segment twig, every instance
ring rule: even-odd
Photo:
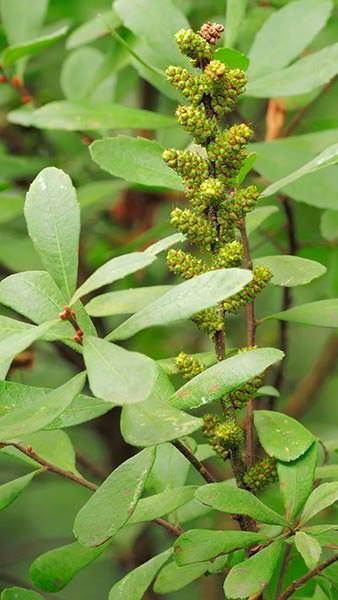
[[[105,469],[97,465],[93,462],[84,454],[80,450],[76,449],[76,459],[77,463],[86,469],[90,473],[95,477],[100,479],[104,479],[110,474]]]
[[[4,83],[9,85],[19,94],[22,104],[29,104],[34,102],[33,96],[29,92],[24,84],[23,80],[17,75],[13,75],[12,77],[8,77],[4,71],[0,67],[0,83]]]
[[[336,554],[331,557],[325,561],[321,563],[316,567],[300,578],[292,582],[285,591],[281,595],[277,597],[277,600],[286,600],[291,597],[294,592],[305,584],[311,579],[321,573],[325,569],[332,564],[338,561],[338,554]]]
[[[39,464],[47,471],[54,473],[64,478],[72,481],[90,490],[95,492],[99,486],[92,482],[70,471],[67,471],[47,461],[38,455],[30,446],[26,447],[19,443],[13,442],[6,443],[0,443],[0,448],[11,446],[15,448],[30,458],[34,460]],[[155,519],[153,521],[164,528],[172,534],[179,536],[183,531],[182,529],[161,518]]]
[[[68,306],[65,306],[64,310],[63,311],[59,313],[59,317],[61,320],[65,320],[69,322],[72,326],[75,332],[75,336],[73,338],[74,341],[81,345],[82,345],[82,340],[84,333],[77,320],[75,311]]]
[[[178,440],[171,442],[187,459],[207,482],[208,483],[215,483],[216,479],[213,476],[203,464],[203,463],[198,460],[185,444]]]

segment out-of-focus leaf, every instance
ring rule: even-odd
[[[1,600],[43,600],[42,596],[36,592],[32,590],[28,590],[23,588],[17,587],[6,588],[6,589],[2,591],[1,596],[0,595]]]
[[[260,207],[255,209],[246,216],[246,224],[247,234],[249,235],[262,225],[266,219],[267,219],[272,215],[278,212],[278,208],[274,206],[266,206]]]
[[[206,562],[180,567],[178,566],[175,561],[170,561],[160,572],[155,581],[154,587],[154,591],[160,594],[166,594],[179,590],[206,573],[210,564]]]
[[[298,551],[301,555],[308,569],[313,569],[319,561],[321,554],[321,546],[319,542],[313,537],[307,534],[302,531],[297,531],[295,537],[295,545]]]
[[[226,5],[226,13],[225,30],[224,37],[225,45],[231,47],[234,45],[238,36],[240,29],[245,13],[247,5],[247,0],[227,0]]]
[[[332,464],[328,465],[324,465],[316,468],[316,478],[324,480],[325,479],[332,479],[337,480],[338,478],[338,465],[336,464]]]
[[[14,64],[18,60],[26,56],[31,56],[39,53],[43,51],[61,40],[67,34],[68,27],[65,26],[48,35],[43,36],[18,44],[7,47],[2,54],[0,60],[4,67],[8,67]]]
[[[125,600],[128,598],[135,600],[141,600],[143,597],[147,589],[158,572],[167,561],[172,553],[172,549],[170,549],[163,552],[151,559],[147,561],[129,573],[121,580],[114,585],[109,594],[109,600]]]
[[[90,548],[82,546],[79,543],[75,542],[49,551],[35,559],[30,568],[30,576],[35,585],[44,591],[53,593],[62,590],[80,571],[98,558],[105,550],[108,544],[99,546],[98,548]]]
[[[217,510],[231,514],[237,514],[246,515],[254,519],[268,524],[281,525],[285,525],[286,522],[284,518],[264,504],[251,493],[246,490],[237,487],[226,482],[215,483],[204,485],[197,490],[195,495],[198,501]]]
[[[254,259],[254,266],[263,265],[269,268],[273,275],[271,282],[272,284],[281,286],[290,287],[304,285],[325,274],[326,268],[319,262],[295,256],[281,255],[272,255],[274,256],[261,257],[257,259]]]
[[[205,405],[225,395],[259,374],[269,366],[282,359],[283,353],[279,350],[271,348],[259,348],[244,353],[240,353],[230,358],[224,360],[204,371],[189,381],[175,393],[171,399],[171,403],[177,408],[183,410],[187,410]]]
[[[113,175],[134,183],[148,185],[161,186],[172,189],[183,190],[183,185],[179,176],[171,169],[166,165],[162,158],[163,148],[158,142],[140,137],[136,138],[125,136],[119,136],[112,138],[106,138],[93,142],[90,147],[91,158],[103,169]]]
[[[262,591],[266,587],[279,563],[281,557],[283,546],[283,542],[279,540],[258,552],[250,558],[232,568],[225,580],[224,589],[226,596],[233,598],[246,598]]]
[[[313,443],[315,439],[312,433],[306,429],[303,425],[294,419],[284,414],[273,411],[259,410],[255,412],[254,420],[260,441],[267,454],[279,460],[287,462],[295,460],[305,453]]]
[[[42,25],[48,8],[48,0],[35,0],[32,2],[22,3],[22,0],[1,0],[0,6],[1,18],[7,38],[10,44],[19,44],[35,37]]]
[[[171,127],[175,125],[175,121],[173,117],[157,114],[149,111],[111,103],[94,105],[81,102],[55,101],[34,110],[22,109],[13,110],[6,116],[10,122],[27,127],[33,127],[45,129],[57,129],[73,131],[108,129],[156,129],[164,127]]]
[[[329,241],[333,241],[337,240],[338,236],[338,211],[334,210],[327,210],[322,214],[320,227],[321,233],[324,238]],[[1,203],[1,197],[0,200]]]
[[[312,302],[297,306],[287,310],[267,316],[266,319],[274,318],[281,320],[315,326],[333,328],[338,328],[338,299],[327,299],[329,300],[324,300]]]
[[[236,69],[237,68],[246,71],[248,68],[250,62],[247,56],[237,50],[230,48],[219,48],[214,55],[214,59],[222,62],[232,69]],[[239,4],[238,0],[237,0],[237,4]]]
[[[113,471],[77,514],[74,525],[74,533],[80,544],[91,547],[101,545],[116,534],[119,529],[130,519],[136,507],[139,498],[142,493],[145,481],[153,464],[155,456],[155,448],[147,448],[126,461]]]
[[[311,494],[306,502],[300,518],[301,523],[305,523],[311,519],[320,512],[335,503],[338,499],[338,482],[334,481],[336,482],[324,483],[317,487]]]
[[[121,22],[114,10],[110,10],[108,11],[103,11],[88,21],[84,23],[75,29],[68,38],[66,45],[68,49],[73,49],[92,42],[110,33],[110,30],[120,26]]]
[[[153,263],[156,258],[149,253],[141,252],[135,252],[113,258],[101,266],[78,288],[71,301],[73,305],[78,299],[94,290],[123,278],[128,275],[146,267]]]
[[[60,81],[61,86],[67,100],[74,102],[92,102],[91,96],[100,81],[98,81],[98,76],[100,68],[102,68],[105,58],[104,54],[96,48],[88,47],[84,47],[74,51],[68,55],[62,66]],[[111,101],[111,93],[104,100],[108,102]]]
[[[139,501],[129,523],[137,523],[149,521],[166,515],[176,510],[193,499],[197,486],[188,485],[183,487],[170,489],[158,494],[144,498]]]
[[[179,566],[208,560],[216,557],[221,554],[226,554],[233,551],[255,545],[264,541],[265,538],[261,534],[241,531],[216,531],[204,529],[193,529],[183,533],[177,540],[174,545],[175,555],[175,560]]]
[[[312,490],[318,452],[317,443],[313,443],[310,447],[304,454],[294,461],[288,462],[278,462],[278,475],[280,484],[280,488],[284,499],[286,518],[291,521],[298,516]]]
[[[0,164],[1,176],[7,179],[17,179],[29,177],[38,173],[43,168],[46,166],[46,160],[42,158],[38,157],[12,155],[8,155],[2,152],[0,154]]]
[[[251,63],[249,71],[250,78],[255,80],[268,73],[275,72],[289,64],[293,60],[305,49],[325,24],[332,10],[332,2],[328,0],[298,0],[287,4],[280,10],[272,14],[266,21],[257,34],[250,51],[250,59]]]
[[[10,192],[0,193],[0,225],[9,221],[23,214],[23,210],[24,202],[23,196]]]
[[[197,276],[176,286],[157,300],[150,304],[123,323],[109,335],[109,339],[119,340],[128,338],[145,328],[157,325],[166,325],[170,323],[189,318],[197,312],[215,305],[220,301],[240,291],[252,278],[252,273],[246,269],[220,269]]]
[[[160,297],[169,290],[172,286],[166,285],[161,286],[152,286],[120,290],[100,295],[90,301],[86,306],[86,310],[88,314],[95,317],[115,315],[126,314],[132,314],[140,310],[156,299]],[[1,283],[0,285],[0,302],[1,300]]]
[[[4,484],[0,485],[0,510],[2,510],[11,504],[24,490],[38,472],[39,471],[34,471],[23,476]]]
[[[76,395],[80,393],[85,381],[85,373],[80,373],[63,385],[56,389],[51,391],[35,403],[35,410],[33,413],[30,406],[22,407],[16,410],[12,410],[0,418],[0,440],[4,441],[16,439],[20,436],[29,434],[44,428],[60,415],[71,403]]]

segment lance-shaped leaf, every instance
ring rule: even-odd
[[[286,522],[284,518],[264,504],[249,491],[235,487],[227,482],[208,484],[199,488],[195,495],[198,501],[214,509],[231,514],[237,514],[246,515],[254,519],[269,524],[280,525],[285,526]]]
[[[267,454],[279,460],[287,462],[295,460],[306,452],[316,439],[310,431],[309,431],[300,423],[294,419],[284,414],[273,411],[260,410],[255,412],[254,420],[260,441]]]
[[[305,504],[303,511],[301,515],[301,522],[305,523],[311,519],[320,512],[335,503],[338,499],[338,482],[324,483],[317,487],[311,494]]]
[[[226,7],[226,21],[224,37],[225,45],[231,47],[235,44],[240,28],[243,18],[244,18],[248,0],[227,0]]]
[[[338,299],[328,299],[326,300],[316,301],[293,307],[291,309],[270,315],[266,319],[274,318],[277,319],[292,322],[321,327],[336,328],[338,327]]]
[[[162,569],[156,579],[154,586],[154,591],[160,594],[166,594],[179,590],[206,573],[210,565],[208,562],[203,562],[196,564],[179,567],[174,560],[165,565]]]
[[[264,265],[270,269],[273,275],[271,283],[279,286],[292,287],[306,284],[326,273],[326,268],[319,262],[295,256],[279,255],[272,255],[274,256],[261,257],[257,259],[254,259],[254,266]]]
[[[10,44],[20,43],[26,41],[35,37],[42,25],[47,12],[48,4],[48,0],[34,0],[34,2],[29,4],[23,3],[19,0],[1,0],[1,18],[6,36]]]
[[[147,448],[126,461],[113,471],[77,514],[74,525],[74,533],[80,544],[91,547],[100,545],[116,534],[127,521],[131,518],[143,489],[147,477],[153,464],[155,456],[155,448]]]
[[[107,285],[125,277],[125,276],[135,272],[148,266],[153,263],[156,258],[144,252],[134,252],[132,253],[116,257],[110,260],[95,271],[78,289],[74,295],[71,301],[73,305],[79,298],[88,293],[105,285]]]
[[[120,290],[100,295],[90,301],[86,306],[86,310],[89,315],[97,317],[125,314],[134,314],[170,290],[173,287],[164,285],[162,286],[152,286]],[[1,282],[0,284],[0,295],[1,293]]]
[[[225,581],[224,587],[224,591],[227,597],[232,598],[246,598],[263,591],[269,582],[273,574],[279,563],[281,557],[283,546],[283,542],[278,540],[262,550],[258,552],[250,558],[232,568]]]
[[[192,379],[177,391],[171,398],[171,403],[176,407],[183,410],[187,410],[208,404],[213,401],[232,391],[250,379],[258,375],[268,367],[283,358],[284,354],[279,350],[272,348],[263,348],[237,354],[216,364]]]
[[[169,549],[147,561],[126,575],[123,579],[116,583],[110,591],[109,600],[125,600],[128,598],[135,600],[141,600],[143,597],[146,591],[162,566],[167,562],[172,553],[172,549]]]
[[[99,38],[109,34],[111,30],[121,25],[120,20],[114,10],[109,10],[107,11],[102,11],[98,14],[75,29],[67,39],[66,45],[67,49],[72,49],[97,40]]]
[[[222,300],[240,291],[252,278],[251,270],[236,269],[220,269],[197,276],[176,286],[160,298],[131,317],[111,333],[108,337],[115,340],[125,339],[148,327],[159,325],[166,325],[170,323],[189,318],[197,312],[215,305]]]
[[[322,152],[315,158],[297,170],[267,187],[261,194],[264,198],[272,195],[279,191],[283,188],[304,176],[335,164],[338,162],[338,144],[334,144]]]
[[[147,247],[145,251],[154,255],[157,255],[178,243],[186,241],[186,237],[181,233],[175,233],[168,236],[154,243]]]
[[[35,559],[30,568],[30,576],[34,584],[42,590],[53,593],[62,590],[79,572],[98,558],[106,549],[109,543],[104,544],[97,548],[87,548],[76,542],[69,544],[49,551]]]
[[[31,386],[9,381],[0,381],[0,412],[2,416],[9,415],[14,411],[25,409],[29,408],[32,414],[38,410],[41,403],[46,402],[46,398],[52,390],[49,388],[43,388]],[[85,395],[78,394],[66,409],[60,415],[44,427],[47,429],[61,429],[74,426],[85,422],[91,420],[108,412],[111,408],[107,403],[102,400]]]
[[[137,523],[149,521],[166,515],[174,511],[188,502],[193,499],[197,486],[189,485],[188,486],[170,489],[158,494],[141,499],[138,503],[134,513],[130,519],[130,523]]]
[[[65,26],[49,34],[18,44],[7,47],[2,54],[0,59],[4,67],[8,67],[12,65],[21,58],[34,55],[39,53],[53,45],[62,39],[67,34],[68,27]]]
[[[42,596],[33,590],[29,590],[19,587],[7,588],[1,592],[0,600],[43,600]]]
[[[11,504],[21,493],[26,488],[33,478],[39,471],[34,471],[23,476],[4,484],[0,485],[0,510],[2,510]]]
[[[80,210],[75,190],[69,177],[63,171],[52,167],[42,170],[30,187],[26,198],[25,213],[29,234],[47,270],[65,295],[68,302],[76,287],[78,263],[78,252],[80,229]]]
[[[264,541],[267,538],[257,533],[238,531],[216,531],[204,529],[193,529],[182,534],[176,541],[174,546],[176,563],[180,566],[208,560],[215,558],[221,554],[226,554],[233,551],[255,545]]]
[[[246,224],[247,234],[249,235],[262,225],[266,219],[267,219],[272,215],[278,212],[278,208],[274,206],[266,206],[260,207],[255,209],[246,216]]]
[[[167,166],[162,157],[164,149],[158,142],[138,137],[118,136],[113,138],[105,138],[101,140],[97,140],[91,144],[90,151],[92,159],[104,170],[115,176],[130,182],[150,186],[158,186],[183,191],[183,185],[179,176],[171,169]]]
[[[190,416],[175,408],[170,404],[169,399],[173,393],[174,388],[166,374],[161,370],[155,386],[150,397],[146,401],[135,404],[127,404],[123,406],[121,418],[121,432],[126,442],[135,446],[150,446],[159,444],[189,435],[193,432],[201,428],[203,423],[202,419]]]
[[[277,466],[281,492],[283,496],[286,513],[286,518],[291,521],[296,518],[303,507],[312,490],[317,460],[318,450],[317,443],[313,443],[307,451],[296,460],[289,462],[278,462]]]
[[[151,394],[158,377],[158,368],[155,361],[144,355],[136,352],[131,352],[107,341],[96,337],[85,336],[83,348],[84,358],[88,373],[88,377],[91,389],[94,395],[113,404],[123,405],[129,403],[135,403],[145,401]]]
[[[86,373],[80,373],[63,385],[51,391],[35,403],[35,410],[33,413],[30,406],[25,406],[9,412],[0,418],[0,441],[12,440],[26,434],[32,433],[44,428],[60,415],[81,391],[85,381]]]
[[[175,119],[170,116],[158,114],[153,112],[112,103],[96,104],[92,103],[63,101],[55,101],[34,110],[20,109],[12,111],[7,115],[9,122],[28,127],[35,127],[41,129],[57,129],[71,131],[95,130],[104,129],[156,129],[175,126]]]
[[[321,546],[317,539],[309,535],[302,531],[297,531],[295,537],[295,545],[298,551],[301,555],[308,569],[313,569],[319,561],[321,554]]]

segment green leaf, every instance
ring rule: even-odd
[[[326,268],[319,262],[295,256],[281,255],[272,255],[274,256],[261,257],[257,259],[254,259],[254,266],[263,265],[269,268],[273,274],[273,277],[271,281],[271,284],[288,287],[292,287],[306,284],[326,273]]]
[[[297,531],[295,537],[295,545],[298,551],[302,557],[308,569],[313,569],[319,561],[321,554],[321,546],[317,540],[313,537],[307,534],[302,531]]]
[[[0,485],[0,510],[2,510],[8,506],[21,494],[31,481],[38,471],[34,471],[23,476],[4,484]]]
[[[26,198],[25,213],[29,234],[46,268],[65,295],[68,301],[76,287],[78,263],[78,252],[80,229],[80,210],[75,191],[70,178],[63,171],[52,167],[42,170],[30,187]]]
[[[183,185],[179,176],[171,169],[166,164],[161,157],[164,149],[158,142],[139,137],[117,136],[113,138],[106,138],[93,142],[90,147],[90,153],[93,160],[96,163],[104,170],[115,176],[131,182],[145,185],[160,186],[181,191],[183,190]]]
[[[227,597],[232,598],[246,598],[259,592],[262,592],[269,582],[274,572],[280,561],[283,547],[283,541],[275,541],[272,544],[260,551],[250,558],[232,568],[225,581],[224,587],[224,591]]]
[[[236,178],[236,184],[237,186],[241,185],[250,171],[256,161],[257,155],[256,153],[250,153],[246,158],[243,163]],[[251,212],[246,216],[250,216]]]
[[[108,544],[95,548],[88,548],[81,546],[79,543],[75,542],[70,544],[51,550],[43,554],[33,561],[30,567],[29,573],[32,580],[35,585],[44,591],[53,593],[61,590],[83,569],[94,561],[105,551]]]
[[[169,514],[193,499],[197,486],[187,485],[188,486],[170,489],[158,494],[141,499],[138,503],[129,523],[139,523],[149,521]]]
[[[70,131],[96,130],[103,129],[156,129],[164,127],[172,127],[176,124],[173,117],[159,114],[149,111],[111,103],[95,105],[82,102],[55,101],[33,110],[23,109],[14,110],[8,113],[7,118],[12,123],[28,127],[35,127],[41,129],[58,129]]]
[[[263,222],[267,219],[273,214],[278,213],[278,208],[274,206],[266,206],[260,207],[255,209],[246,216],[246,224],[247,234],[250,235],[263,224]]]
[[[204,485],[197,490],[195,496],[200,502],[216,510],[230,514],[235,514],[246,515],[254,519],[264,523],[284,526],[286,522],[284,518],[264,504],[250,492],[246,490],[238,488],[226,481],[221,483],[215,483]]]
[[[144,355],[136,352],[131,352],[107,341],[96,337],[84,336],[84,359],[88,373],[89,384],[94,395],[112,404],[119,405],[142,402],[151,396],[158,376],[158,368],[155,361]]]
[[[132,516],[139,498],[143,490],[144,484],[153,464],[155,457],[155,448],[147,448],[126,461],[113,471],[77,514],[74,525],[74,533],[80,544],[91,547],[100,545],[115,535]]]
[[[149,246],[145,251],[151,254],[156,255],[166,250],[171,247],[177,243],[186,241],[186,237],[180,233],[175,233],[165,238],[160,240]]]
[[[0,60],[4,67],[8,67],[14,64],[18,60],[26,56],[29,56],[37,54],[43,51],[61,40],[66,34],[68,30],[67,25],[49,34],[31,40],[7,47],[2,54]]]
[[[303,511],[301,515],[301,523],[306,523],[316,515],[323,510],[324,510],[333,504],[338,500],[338,481],[328,483],[324,483],[317,487],[311,494],[305,504]]]
[[[21,436],[29,434],[44,428],[60,415],[70,404],[73,400],[75,396],[79,394],[85,382],[86,373],[80,373],[63,385],[56,389],[51,391],[35,403],[35,410],[33,413],[30,406],[24,406],[16,410],[12,410],[0,418],[0,440],[3,441],[16,439]]]
[[[0,598],[2,600],[43,600],[42,596],[36,592],[31,590],[27,590],[23,588],[19,587],[6,588],[6,589],[2,591]]]
[[[102,69],[105,62],[105,56],[100,50],[90,47],[83,47],[69,54],[63,64],[61,73],[60,82],[63,92],[67,100],[77,102],[89,103],[94,101],[91,97],[95,90],[102,81],[102,77],[100,77],[100,69]],[[108,97],[103,98],[102,100],[109,102],[112,96],[111,92],[112,88],[108,88]]]
[[[255,425],[258,433],[259,439],[265,451],[271,456],[279,460],[287,462],[296,460],[297,458],[305,453],[315,440],[314,436],[300,423],[294,419],[284,414],[275,411],[257,410],[254,415]]]
[[[36,175],[36,174],[49,163],[44,159],[39,157],[12,155],[5,154],[2,150],[0,154],[0,166],[1,176],[6,179],[24,178],[28,176]]]
[[[146,267],[153,263],[156,258],[153,256],[144,252],[135,252],[113,258],[100,267],[78,288],[71,301],[72,305],[81,297],[105,285],[107,285],[125,277],[126,276]]]
[[[34,0],[34,2],[22,3],[22,0],[1,0],[0,5],[1,19],[8,40],[10,44],[18,44],[33,38],[39,31],[43,23],[48,7],[48,0]]]
[[[176,286],[157,300],[150,304],[123,323],[109,335],[109,339],[119,340],[129,338],[145,328],[157,325],[166,325],[170,323],[189,318],[197,312],[215,305],[220,301],[240,291],[252,278],[252,273],[246,269],[220,269],[197,276]]]
[[[86,306],[86,310],[90,316],[98,317],[125,314],[132,314],[142,309],[150,303],[160,297],[173,287],[166,284],[162,286],[152,286],[120,290],[100,295],[90,301]],[[1,301],[1,282],[0,284],[0,303]]]
[[[259,31],[250,50],[250,58],[251,64],[249,72],[250,78],[254,80],[261,77],[267,73],[276,72],[299,56],[317,34],[324,26],[332,10],[332,2],[328,0],[299,0],[288,4],[280,10],[272,14],[265,22],[263,26]]]
[[[289,463],[278,462],[278,474],[280,486],[284,501],[286,516],[288,520],[293,521],[299,514],[312,490],[317,460],[318,450],[317,443],[313,443],[305,453],[297,459]]]
[[[17,193],[11,192],[0,193],[0,224],[6,223],[14,219],[23,214],[23,209],[24,201],[23,196]]]
[[[128,598],[135,600],[141,600],[143,597],[146,591],[162,566],[167,562],[172,552],[171,548],[163,552],[151,559],[147,561],[126,575],[123,579],[116,583],[110,591],[109,600],[125,600]]]
[[[82,24],[74,30],[68,38],[66,45],[67,49],[73,49],[88,43],[93,42],[102,37],[110,33],[110,30],[119,27],[121,23],[116,13],[112,9],[107,11],[102,11],[88,21]]]
[[[269,186],[262,192],[261,196],[266,197],[271,196],[283,188],[306,175],[310,174],[338,163],[338,144],[334,144],[322,152],[312,160],[297,170]]]
[[[0,413],[1,417],[17,410],[30,409],[31,413],[35,413],[39,408],[40,404],[44,402],[46,397],[51,391],[51,389],[31,386],[9,381],[0,381]],[[79,394],[74,399],[64,412],[46,426],[46,429],[59,429],[74,426],[85,422],[91,420],[108,412],[111,408],[107,403],[99,399]]]
[[[338,42],[312,54],[306,56],[287,68],[270,73],[254,80],[250,80],[247,89],[247,95],[255,97],[266,98],[284,96],[293,96],[307,93],[329,82],[338,73]],[[251,62],[254,59],[250,57]]]
[[[214,59],[222,62],[232,69],[236,69],[237,68],[245,71],[248,69],[250,61],[246,55],[239,51],[231,48],[219,48],[214,55]]]
[[[327,210],[322,214],[320,226],[321,234],[325,239],[329,241],[333,241],[337,240],[338,236],[338,211],[334,210]]]
[[[286,321],[321,327],[336,328],[338,327],[338,299],[329,299],[308,303],[291,308],[291,309],[270,315],[265,319],[269,319],[273,318]]]
[[[219,362],[189,381],[176,392],[171,399],[172,404],[177,408],[184,410],[188,410],[202,406],[216,400],[235,389],[250,379],[258,375],[268,367],[283,358],[283,353],[279,350],[271,348],[259,348],[243,353],[239,353],[232,357]]]
[[[154,591],[159,594],[166,594],[179,590],[206,573],[210,564],[207,562],[181,567],[177,566],[176,561],[170,561],[160,572],[156,579],[154,586]]]
[[[190,416],[175,408],[170,405],[169,399],[175,390],[169,379],[163,372],[160,372],[156,385],[149,399],[141,403],[126,405],[123,406],[121,418],[121,433],[126,442],[135,446],[151,446],[186,436],[199,429],[203,423],[202,419]]]
[[[225,29],[224,40],[226,46],[233,47],[235,43],[238,36],[243,19],[245,15],[247,4],[247,0],[227,0],[226,5],[226,12]]]
[[[212,559],[221,554],[226,554],[242,548],[246,548],[265,541],[265,537],[257,533],[238,531],[216,531],[204,529],[193,529],[182,534],[177,540],[174,545],[175,557],[176,562],[180,566]]]
[[[331,479],[338,480],[338,465],[336,464],[332,464],[328,465],[324,465],[319,467],[317,467],[315,474],[317,479]]]

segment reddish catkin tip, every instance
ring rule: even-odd
[[[19,89],[22,87],[23,83],[20,77],[16,75],[13,75],[11,79],[11,83],[14,88]]]
[[[6,76],[4,74],[0,74],[0,83],[6,83],[8,81]]]
[[[32,96],[28,95],[23,95],[21,99],[22,103],[24,104],[28,104],[32,102],[33,100]]]

